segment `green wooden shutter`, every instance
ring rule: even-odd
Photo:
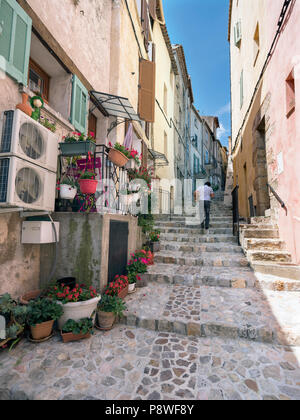
[[[28,71],[30,51],[31,39],[32,20],[30,18],[15,0],[0,0],[0,68],[12,77],[18,82],[26,86],[28,82]]]
[[[71,117],[70,119],[76,130],[86,134],[87,128],[88,104],[88,91],[80,81],[76,75],[73,75],[73,83],[72,100]]]

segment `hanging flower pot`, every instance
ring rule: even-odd
[[[75,197],[77,193],[77,188],[66,184],[61,184],[60,187],[60,198],[62,199],[73,200]]]
[[[87,179],[80,179],[79,182],[81,194],[94,194],[96,193],[98,181],[97,180]]]
[[[124,167],[127,163],[129,161],[128,157],[127,157],[121,152],[120,151],[113,148],[111,148],[108,155],[108,159],[117,166],[120,167]]]

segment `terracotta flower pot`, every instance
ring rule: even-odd
[[[83,339],[87,339],[91,337],[91,335],[90,333],[84,334],[73,334],[72,332],[68,333],[65,333],[61,332],[61,336],[62,338],[64,343],[65,343],[82,340]]]
[[[81,179],[77,182],[79,182],[80,188],[82,194],[95,194],[97,189],[98,180],[88,179]]]
[[[98,311],[97,314],[98,324],[100,328],[107,329],[111,329],[115,321],[116,316],[115,315],[113,312],[108,312]]]
[[[35,290],[26,293],[19,298],[19,302],[24,305],[28,305],[30,301],[31,300],[36,299],[42,292],[42,290]]]
[[[118,297],[122,299],[124,299],[128,294],[129,285],[128,285],[118,293]]]
[[[31,107],[28,102],[28,94],[24,93],[22,93],[22,103],[18,104],[16,107],[16,109],[18,109],[25,113],[26,114],[31,117],[33,111]]]
[[[108,155],[108,159],[117,166],[120,167],[124,167],[129,160],[123,153],[115,149],[111,148]]]
[[[53,327],[54,321],[55,320],[51,320],[42,323],[35,326],[30,326],[31,334],[31,335],[34,340],[38,340],[49,337],[51,335]]]

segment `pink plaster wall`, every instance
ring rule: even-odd
[[[264,92],[271,92],[270,117],[270,124],[273,125],[267,144],[267,151],[275,160],[273,165],[269,165],[269,180],[288,207],[288,215],[279,206],[278,213],[278,220],[281,238],[285,241],[289,251],[293,257],[293,261],[300,264],[300,40],[299,33],[300,11],[300,3],[296,0],[292,7],[290,15],[282,32],[274,54],[271,60],[264,78]],[[294,68],[296,103],[295,111],[287,119],[286,114],[286,79]],[[269,6],[268,13],[267,31],[269,31],[268,38],[272,39],[276,31],[276,25],[283,2],[271,1]],[[279,153],[283,153],[284,171],[278,175],[277,157]]]

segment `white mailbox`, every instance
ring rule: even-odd
[[[22,224],[22,244],[45,244],[52,243],[56,242],[55,237],[54,230],[51,221],[24,221]],[[59,240],[59,222],[54,222],[57,234],[57,243]]]

